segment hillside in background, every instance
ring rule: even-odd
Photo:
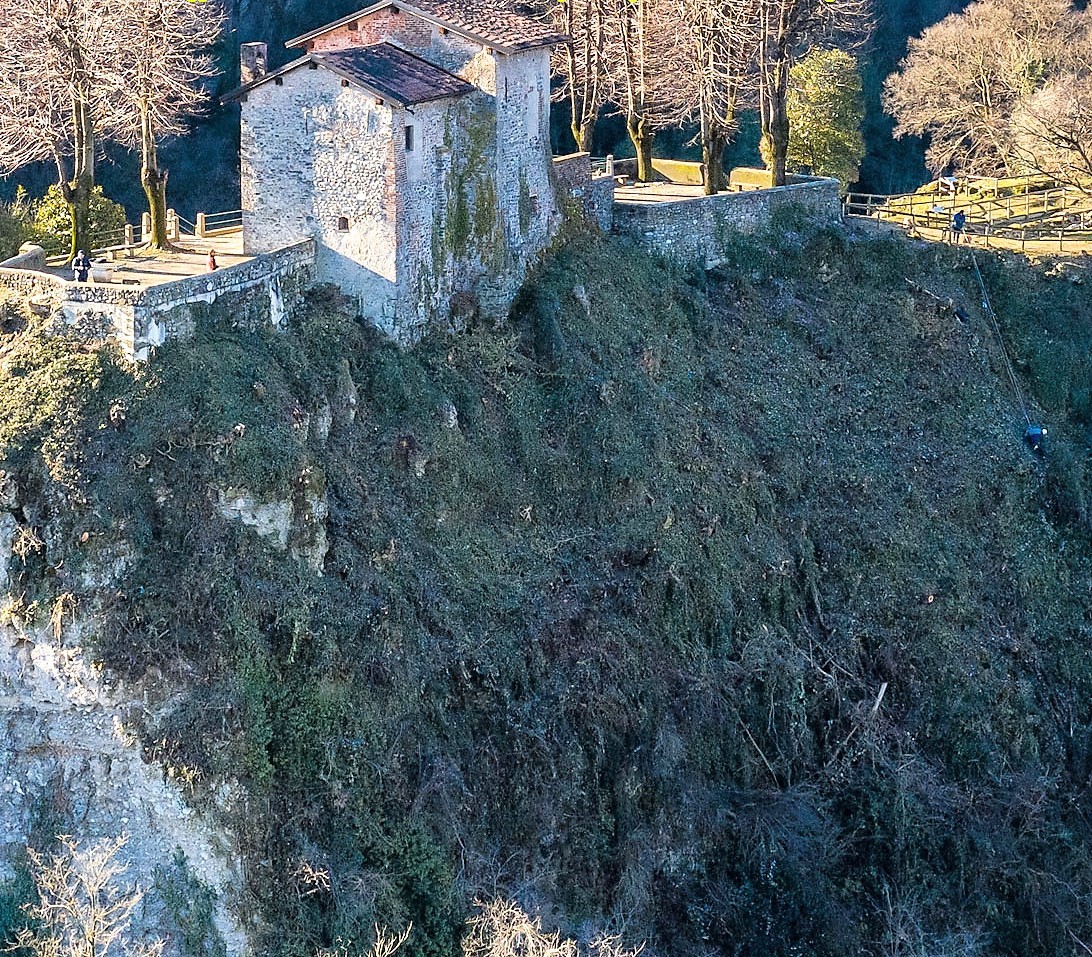
[[[518,300],[509,323],[432,336],[402,353],[352,320],[335,294],[320,291],[282,334],[204,323],[194,341],[167,345],[148,368],[132,371],[108,351],[43,336],[9,310],[0,342],[0,466],[15,479],[19,521],[42,539],[18,561],[5,621],[44,621],[59,606],[90,625],[107,673],[146,689],[139,731],[147,752],[235,834],[248,875],[239,905],[260,953],[300,956],[412,922],[411,955],[449,955],[474,897],[513,896],[553,927],[583,938],[608,929],[661,955],[1068,954],[1092,920],[1092,640],[1088,448],[1092,409],[1092,309],[1078,268],[979,255],[1021,382],[1053,440],[1045,460],[1024,448],[1022,420],[965,253],[882,235],[819,231],[782,218],[774,235],[740,242],[730,263],[708,275],[672,270],[619,241],[578,238],[556,251]],[[185,953],[215,953],[198,936]]]

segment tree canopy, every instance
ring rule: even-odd
[[[951,15],[910,42],[908,55],[885,85],[884,107],[896,118],[895,136],[928,136],[927,164],[936,175],[948,171],[983,175],[1018,174],[1036,166],[1057,167],[1058,148],[1064,146],[1064,137],[1059,137],[1052,148],[1044,149],[1056,128],[1049,120],[1065,116],[1063,90],[1072,93],[1088,84],[1089,14],[1076,10],[1068,0],[978,0],[961,13]],[[1053,97],[1043,92],[1053,87]]]
[[[815,49],[791,69],[788,102],[790,137],[787,161],[790,168],[838,178],[844,186],[856,180],[865,149],[861,128],[864,111],[861,77],[855,59],[839,49]]]

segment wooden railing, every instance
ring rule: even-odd
[[[957,210],[966,214],[966,235],[983,239],[987,248],[994,239],[1017,245],[1025,251],[1029,244],[1057,244],[1059,251],[1065,251],[1067,244],[1092,245],[1092,196],[1074,187],[1056,188],[1007,192],[1003,195],[976,195],[969,191],[948,195],[933,192],[890,195],[850,193],[843,200],[844,215],[872,218],[900,224],[912,232],[923,230],[949,231],[952,217]]]

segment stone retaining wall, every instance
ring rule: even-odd
[[[796,205],[813,223],[821,225],[839,222],[841,218],[840,187],[838,180],[814,178],[805,183],[742,193],[724,193],[669,202],[649,203],[616,202],[614,206],[614,231],[629,236],[667,257],[685,263],[700,263],[707,269],[723,261],[733,234],[757,232],[770,226],[777,210]]]
[[[146,362],[152,349],[171,339],[191,336],[198,321],[205,318],[230,317],[235,326],[253,328],[262,325],[279,326],[313,280],[316,247],[312,240],[306,240],[214,272],[148,287],[72,283],[49,274],[0,267],[0,286],[37,302],[38,307],[50,315],[54,327],[93,339],[113,339],[129,359]]]

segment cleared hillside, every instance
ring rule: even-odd
[[[0,466],[16,477],[19,520],[44,542],[18,562],[10,616],[46,619],[62,593],[95,622],[106,668],[150,691],[142,733],[150,751],[235,829],[248,857],[246,896],[263,954],[300,955],[413,921],[413,954],[451,954],[474,896],[511,895],[569,934],[613,929],[661,954],[1068,954],[1092,922],[1092,825],[1087,816],[1092,755],[1092,570],[1086,465],[1092,401],[1092,306],[1077,270],[980,259],[1020,377],[1053,440],[1045,461],[1031,456],[964,253],[872,234],[817,233],[783,220],[774,239],[740,242],[735,261],[709,275],[670,270],[618,241],[577,240],[555,253],[502,326],[433,337],[404,354],[379,341],[321,294],[284,334],[206,327],[135,375],[107,353],[39,336],[9,316],[0,359]],[[269,506],[266,538],[230,517]],[[223,783],[238,779],[246,796],[225,802]],[[961,318],[905,279],[966,310]]]

